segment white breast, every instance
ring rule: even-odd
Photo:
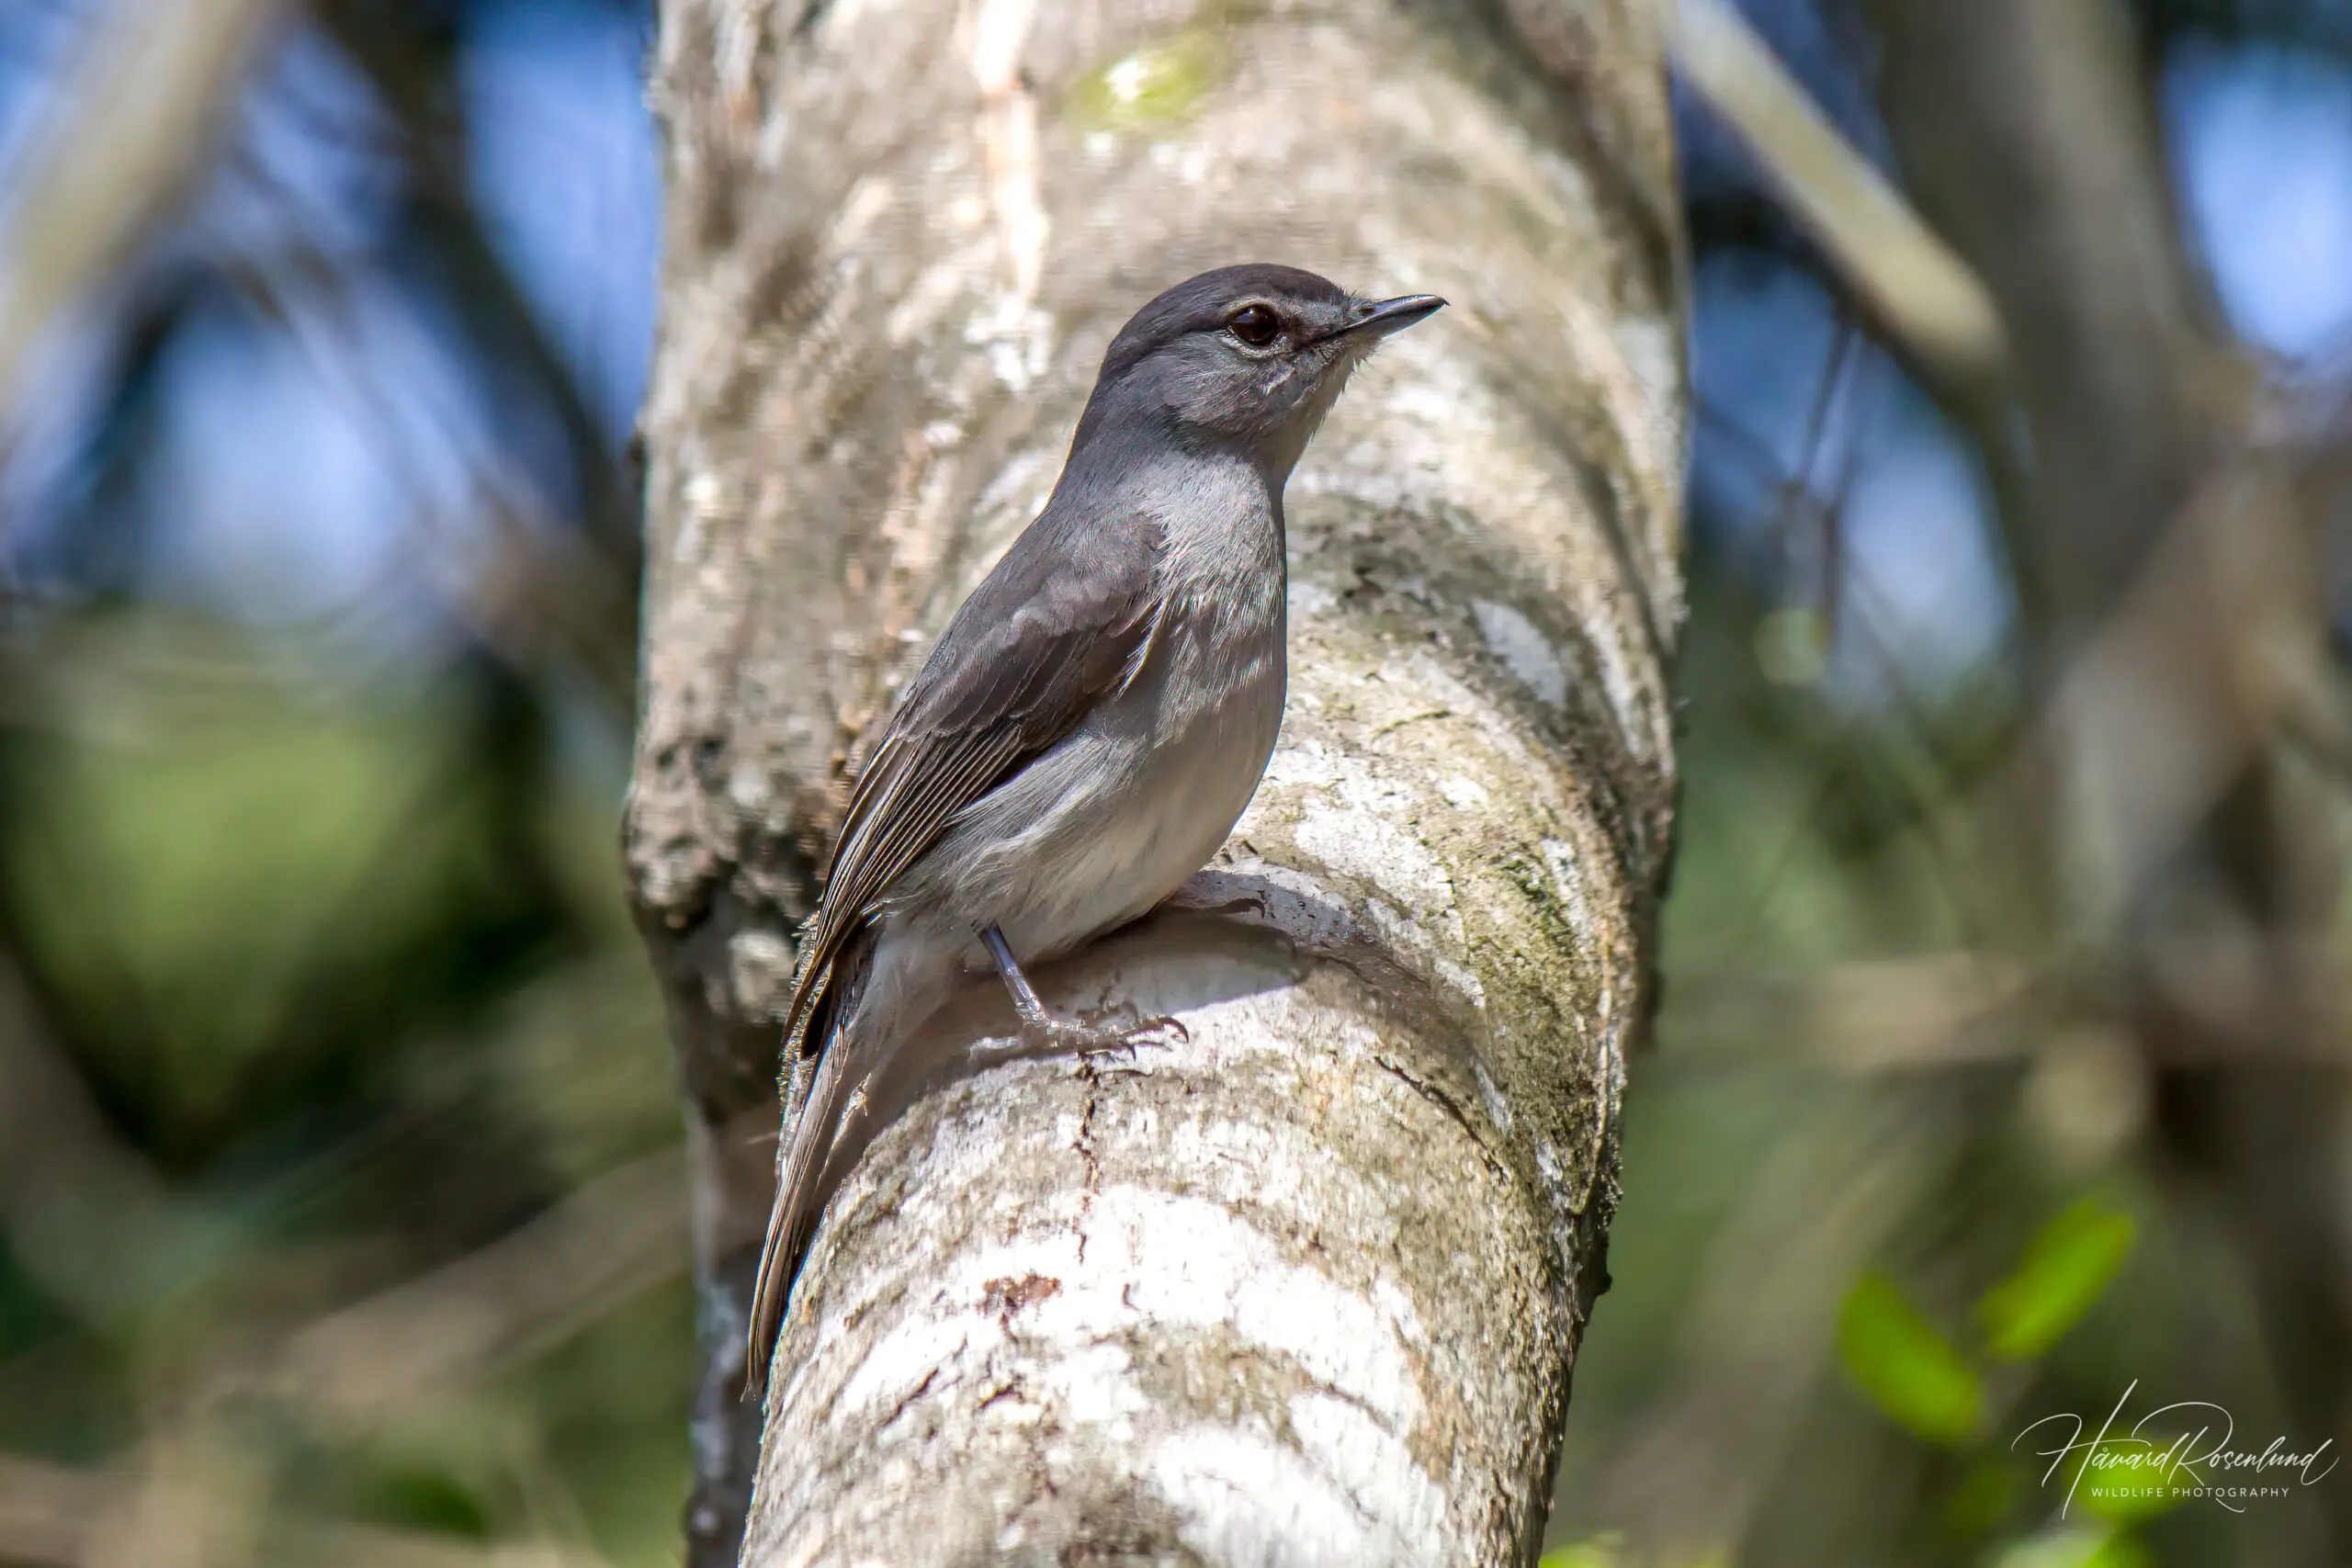
[[[1146,660],[1132,682],[1068,737],[965,814],[901,885],[907,911],[924,910],[970,930],[996,923],[1023,958],[1057,954],[1150,909],[1206,863],[1223,843],[1256,789],[1279,731],[1285,686],[1283,583],[1278,524],[1269,518],[1260,537],[1229,531],[1213,559],[1170,553],[1170,592]]]

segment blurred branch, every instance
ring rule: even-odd
[[[1669,0],[1668,56],[1683,78],[1744,142],[1799,226],[1812,237],[1883,345],[1909,367],[1952,423],[1974,436],[1997,500],[2004,568],[2028,627],[2045,598],[2036,556],[2019,521],[2025,460],[2007,406],[2014,365],[2002,310],[1975,269],[1923,220],[1907,197],[1821,115],[1804,89],[1728,0]]]
[[[85,1568],[149,1568],[146,1546],[157,1534],[189,1545],[187,1561],[213,1568],[245,1562],[364,1563],[375,1568],[590,1568],[597,1559],[541,1546],[484,1549],[422,1535],[288,1517],[281,1508],[226,1519],[247,1506],[199,1477],[173,1479],[170,1453],[212,1424],[222,1409],[257,1398],[282,1404],[287,1414],[345,1438],[376,1430],[390,1415],[436,1393],[479,1382],[516,1360],[541,1351],[685,1268],[687,1248],[680,1216],[686,1200],[683,1156],[673,1149],[607,1172],[503,1238],[437,1270],[321,1318],[286,1337],[263,1330],[251,1354],[233,1354],[155,1424],[155,1436],[107,1472],[83,1472],[0,1455],[0,1557]],[[762,1118],[746,1117],[727,1134],[744,1143],[774,1135]],[[217,1460],[218,1441],[193,1444]]]
[[[2120,592],[2150,543],[2191,493],[2215,448],[2214,416],[2241,414],[2243,380],[2207,336],[2192,267],[2184,253],[2127,15],[2107,0],[1865,0],[1882,44],[1882,98],[1909,191],[1987,288],[2007,327],[2017,402],[2030,434],[2030,491],[2014,498],[2032,513],[2017,534],[2035,552],[2055,626],[2054,660]]]
[[[188,1398],[168,1405],[132,1456],[99,1473],[0,1455],[0,1559],[85,1568],[153,1568],[151,1549],[159,1539],[180,1544],[171,1560],[216,1568],[268,1562],[367,1564],[371,1568],[594,1568],[595,1557],[545,1547],[482,1548],[417,1534],[306,1519],[202,1476],[176,1475],[171,1454],[185,1448],[230,1464],[218,1438],[200,1438],[225,1408],[267,1400],[296,1420],[345,1438],[378,1429],[389,1416],[436,1394],[474,1384],[570,1336],[685,1268],[687,1247],[680,1218],[686,1198],[682,1154],[673,1149],[622,1167],[594,1180],[503,1238],[439,1269],[322,1317],[287,1336],[251,1324],[252,1352],[221,1354],[217,1339],[203,1352],[220,1362]],[[82,1121],[70,1098],[22,1092],[43,1075],[22,1071],[22,1050],[0,1058],[0,1156],[35,1144],[17,1123],[47,1115]],[[139,1206],[128,1203],[100,1223],[86,1217],[72,1236],[79,1270],[113,1267],[136,1279],[117,1247],[93,1248],[91,1235],[170,1235],[161,1222],[124,1229]],[[117,1199],[123,1183],[83,1168],[50,1168],[43,1182],[85,1202]],[[746,1117],[726,1134],[747,1144],[774,1134],[763,1118]]]
[[[115,1324],[157,1295],[157,1283],[175,1258],[191,1258],[207,1249],[221,1229],[212,1217],[175,1199],[148,1161],[116,1139],[51,1030],[35,990],[5,945],[0,945],[0,1220],[12,1258],[60,1303],[94,1325]]]
[[[1806,1096],[1770,1159],[1749,1179],[1714,1239],[1679,1337],[1673,1379],[1648,1399],[1612,1451],[1592,1457],[1597,1487],[1592,1508],[1629,1518],[1658,1563],[1731,1562],[1764,1503],[1776,1469],[1756,1456],[1784,1453],[1798,1443],[1813,1396],[1829,1371],[1838,1301],[1858,1271],[1949,1178],[1964,1147],[1965,1115],[1956,1099],[1939,1084],[1910,1093],[1825,1093]]]
[[[154,1568],[148,1549],[159,1529],[169,1532],[172,1562],[200,1562],[207,1568],[291,1562],[322,1568],[601,1568],[602,1559],[541,1545],[493,1546],[414,1531],[307,1519],[274,1510],[266,1529],[254,1530],[254,1520],[223,1520],[228,1508],[206,1491],[182,1487],[163,1495],[142,1477],[71,1468],[19,1457],[0,1456],[0,1551],[10,1563],[53,1565],[57,1568]],[[218,1551],[218,1535],[245,1535],[242,1551]]]
[[[1961,951],[1885,959],[1852,960],[1794,976],[1706,974],[1679,977],[1669,1050],[1728,1061],[1745,1059],[1808,1066],[1860,1077],[2029,1061],[2049,1048],[2055,1029],[2077,1021],[2068,1011],[2101,977],[2085,967],[2026,963],[2009,954]],[[2218,1017],[2245,1020],[2264,1013],[2261,957],[2208,940],[2169,942],[2151,946],[2148,962],[2170,990],[2189,998]],[[2352,971],[2322,943],[2299,943],[2273,955],[2304,969],[2325,1003],[2321,1028],[2264,1040],[2257,1050],[2264,1059],[2345,1065],[2352,1046]],[[2218,1057],[2206,1041],[2184,1040],[2166,1064],[2210,1066],[2246,1058],[2243,1051]],[[1770,1030],[1758,1032],[1758,1019],[1773,1020]]]
[[[592,530],[536,526],[546,516],[511,474],[480,462],[469,472],[472,526],[456,527],[402,441],[382,439],[386,467],[415,513],[421,572],[435,583],[475,639],[520,672],[543,668],[552,660],[566,660],[588,677],[617,728],[630,716],[635,674],[633,548],[616,552]],[[320,248],[291,237],[267,261],[231,262],[228,273],[256,312],[279,329],[300,355],[324,394],[345,407],[356,429],[389,433],[399,428],[398,413],[370,374],[353,280]],[[256,168],[251,178],[266,187],[268,175]],[[592,431],[572,437],[598,441]]]
[[[2240,462],[2218,467],[2159,536],[2086,647],[2063,671],[2037,724],[2037,754],[2066,756],[2078,808],[2070,815],[2065,871],[2077,929],[2097,940],[2114,930],[2205,823],[2287,721],[2305,706],[2281,615],[2309,570],[2276,465],[2250,453]],[[2014,768],[2034,769],[2032,757],[2019,756]]]
[[[1671,61],[1683,78],[1747,145],[1763,172],[1850,287],[1858,301],[1890,337],[1944,380],[1974,389],[1998,382],[2004,373],[2007,350],[2000,314],[1977,276],[1914,211],[1899,192],[1816,110],[1807,95],[1728,0],[1673,0],[1668,43]]]
[[[685,1269],[689,1246],[682,1218],[689,1197],[683,1152],[674,1147],[615,1168],[588,1182],[508,1235],[442,1268],[316,1319],[288,1334],[271,1333],[267,1348],[231,1361],[201,1390],[198,1405],[254,1394],[283,1398],[311,1413],[363,1427],[391,1408],[440,1390],[472,1382],[559,1342]],[[775,1129],[771,1118],[747,1113],[720,1131],[731,1147],[763,1148],[772,1162]],[[738,1245],[759,1238],[756,1220],[721,1240]]]
[[[2014,872],[2001,835],[1982,831],[1982,819],[1950,808],[1955,799],[1981,787],[1999,758],[1962,754],[1937,722],[1938,713],[1956,706],[1950,694],[1934,702],[1915,688],[1888,629],[1900,617],[1881,612],[1867,578],[1850,580],[1837,565],[1847,499],[1858,468],[1850,446],[1837,476],[1837,491],[1826,499],[1811,484],[1832,386],[1852,356],[1846,346],[1859,343],[1841,309],[1838,332],[1815,403],[1804,454],[1793,468],[1784,463],[1770,444],[1719,402],[1701,397],[1695,401],[1702,421],[1724,440],[1724,451],[1775,491],[1774,532],[1784,539],[1807,529],[1819,534],[1824,545],[1824,642],[1852,637],[1865,642],[1886,688],[1890,723],[1864,731],[1842,731],[1831,741],[1814,806],[1804,815],[1804,827],[1848,771],[1888,780],[1943,874],[1939,881],[1965,945],[1984,943],[1999,919],[1996,887]],[[1841,585],[1850,604],[1832,626],[1828,606]],[[1764,905],[1759,901],[1750,919],[1761,919]]]
[[[258,39],[277,8],[276,0],[175,0],[162,6],[119,0],[84,61],[55,91],[56,111],[30,143],[30,170],[6,179],[17,192],[0,218],[9,248],[0,259],[0,425],[14,407],[27,360],[45,329],[96,281],[107,276],[125,261],[147,229],[205,162]]]
[[[435,1271],[311,1323],[265,1355],[266,1366],[223,1378],[213,1397],[243,1391],[266,1392],[299,1404],[309,1415],[363,1429],[394,1406],[437,1389],[475,1381],[566,1337],[687,1267],[685,1174],[681,1154],[671,1149],[598,1177],[503,1238]]]
[[[1787,538],[1785,516],[1795,491],[1811,498],[1812,475],[1827,443],[1830,419],[1848,384],[1857,378],[1861,340],[1841,301],[1837,305],[1831,346],[1808,418],[1800,460],[1785,483],[1776,525]],[[1825,639],[1835,639],[1838,621],[1846,548],[1845,511],[1859,468],[1855,441],[1848,439],[1831,494],[1816,505],[1821,558],[1817,567],[1817,598]]]
[[[540,326],[537,310],[499,257],[465,192],[466,181],[442,123],[440,77],[424,47],[381,7],[345,0],[310,0],[310,12],[393,112],[412,157],[418,193],[435,220],[440,248],[462,287],[453,302],[477,324],[480,337],[543,392],[566,440],[575,496],[587,532],[608,556],[618,581],[631,589],[617,595],[615,635],[623,648],[633,650],[637,643],[635,584],[639,570],[640,505],[633,476],[580,393],[571,368]]]
[[[1926,1069],[2018,1058],[2034,1047],[2018,1014],[2040,978],[2031,968],[1997,953],[1951,953],[1897,959],[1853,961],[1795,977],[1705,976],[1678,979],[1671,1046],[1728,1056],[1767,1054],[1779,1060],[1794,1056],[1857,1075]],[[1758,1032],[1759,1017],[1776,1021],[1770,1032]]]

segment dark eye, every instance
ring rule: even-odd
[[[1231,312],[1227,321],[1227,329],[1242,343],[1252,347],[1263,347],[1273,342],[1282,330],[1282,320],[1276,311],[1262,304],[1248,304]]]

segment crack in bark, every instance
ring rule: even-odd
[[[1094,1146],[1093,1127],[1098,1103],[1099,1078],[1090,1059],[1080,1057],[1077,1073],[1087,1085],[1077,1135],[1073,1145],[1086,1170],[1080,1190],[1079,1213],[1074,1225],[1077,1242],[1077,1261],[1085,1263],[1089,1224],[1094,1198],[1101,1189],[1101,1168],[1099,1155]]]
[[[1466,1134],[1488,1171],[1499,1179],[1508,1179],[1509,1172],[1489,1148],[1464,1110],[1448,1092],[1432,1081],[1420,1077],[1385,1055],[1374,1055],[1374,1060],[1418,1094],[1441,1109]]]
[[[1017,1376],[1008,1380],[982,1399],[975,1408],[976,1413],[989,1409],[1002,1400],[1020,1396],[1023,1381]]]
[[[935,1366],[927,1371],[922,1381],[896,1403],[889,1413],[876,1428],[877,1432],[888,1431],[907,1411],[915,1402],[930,1392],[938,1377],[940,1369]]]

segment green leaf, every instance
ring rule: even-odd
[[[1908,1300],[1889,1277],[1875,1271],[1865,1273],[1849,1292],[1839,1316],[1838,1337],[1840,1358],[1850,1379],[1881,1411],[1924,1439],[1944,1446],[1960,1445],[1978,1430],[1985,1397],[1981,1381],[1949,1341]]]
[[[2146,1545],[2133,1536],[2094,1527],[2066,1526],[2041,1534],[2011,1546],[1994,1560],[1994,1568],[2147,1568],[2152,1559]]]
[[[2136,1242],[2136,1225],[2128,1213],[2086,1199],[2053,1217],[2030,1242],[2015,1270],[1984,1295],[1976,1314],[1991,1355],[2018,1362],[2040,1358],[2081,1321],[2121,1269]]]
[[[1560,1547],[1544,1555],[1539,1561],[1537,1568],[1620,1568],[1622,1538],[1612,1532]]]

